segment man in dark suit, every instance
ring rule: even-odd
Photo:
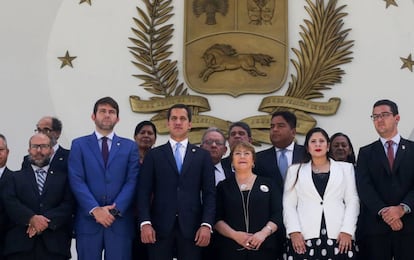
[[[279,190],[283,191],[283,185],[286,172],[281,173],[279,165],[280,163],[280,158],[282,150],[284,150],[287,161],[287,166],[296,163],[302,162],[305,152],[303,145],[298,145],[295,141],[297,119],[295,115],[288,111],[278,111],[273,113],[271,118],[270,133],[270,140],[273,146],[266,150],[257,153],[256,165],[253,171],[258,175],[267,176],[275,179],[275,180],[281,189]]]
[[[401,137],[397,130],[400,117],[396,103],[387,99],[378,101],[374,104],[371,117],[380,139],[360,149],[358,156],[356,172],[357,176],[357,186],[361,202],[361,212],[358,225],[359,244],[361,259],[372,260],[402,260],[413,259],[412,247],[414,243],[414,219],[411,211],[414,207],[414,143]]]
[[[243,141],[251,143],[252,141],[252,135],[251,130],[248,124],[244,122],[239,121],[231,124],[228,131],[228,140],[230,151],[237,142]],[[233,172],[231,165],[231,160],[230,156],[226,156],[228,157],[223,158],[221,162],[223,168],[226,172],[231,171],[229,172]]]
[[[10,221],[10,226],[5,239],[4,253],[8,259],[14,260],[52,259],[57,260],[70,259],[71,229],[74,200],[69,186],[66,172],[54,171],[49,164],[50,156],[52,152],[51,141],[47,135],[40,133],[31,137],[29,143],[29,159],[31,163],[31,167],[12,174],[9,179],[3,195],[3,200],[4,206]]]
[[[215,216],[215,196],[214,173],[211,157],[207,151],[188,142],[188,132],[191,128],[191,111],[186,105],[176,104],[169,109],[167,115],[167,125],[170,132],[170,138],[167,143],[149,151],[145,158],[139,177],[138,194],[138,215],[142,242],[148,244],[150,260],[172,260],[175,248],[179,260],[201,260],[201,247],[207,246],[210,241],[211,232]]]
[[[206,130],[203,134],[200,147],[208,151],[209,151],[214,167],[215,178],[215,182],[216,186],[221,181],[235,174],[231,170],[223,167],[221,161],[222,158],[227,151],[226,143],[226,139],[222,131],[215,127],[211,127]],[[215,247],[215,231],[212,235],[210,244],[202,250],[202,259],[207,260],[213,259],[217,259],[217,250]]]
[[[91,118],[95,124],[95,133],[73,140],[69,160],[69,181],[77,201],[77,210],[75,220],[76,247],[79,260],[102,259],[102,252],[104,251],[105,259],[131,260],[132,242],[135,234],[134,227],[133,201],[135,193],[139,159],[137,146],[134,141],[117,136],[113,130],[119,119],[119,107],[116,101],[110,97],[104,97],[95,102]]]
[[[278,111],[272,114],[269,134],[272,147],[266,150],[257,153],[255,168],[252,170],[258,175],[267,176],[273,179],[281,192],[283,192],[284,183],[287,167],[292,164],[302,162],[305,153],[305,149],[302,145],[298,145],[295,141],[297,119],[295,115],[288,111]],[[278,243],[279,244],[278,249],[279,252],[278,259],[283,259],[282,256],[285,250],[286,237],[283,225],[279,230],[278,234],[276,234]],[[281,156],[284,152],[285,160],[285,167],[281,167]],[[282,194],[278,197],[282,199]]]
[[[222,158],[225,154],[227,152],[226,141],[224,134],[217,128],[211,127],[204,132],[201,142],[200,147],[208,151],[209,151],[215,170],[215,184],[217,185],[218,183],[226,178],[228,178],[234,174],[231,170],[223,167],[221,162]]]
[[[3,192],[7,185],[7,181],[13,172],[6,167],[6,166],[9,153],[9,149],[8,149],[6,137],[2,134],[0,134],[0,260],[4,259],[3,254],[4,240],[6,233],[8,225],[8,218],[6,212],[4,211],[4,207],[1,199]]]
[[[46,116],[41,118],[38,122],[36,126],[35,133],[41,133],[45,134],[51,138],[52,142],[52,146],[53,150],[50,161],[50,165],[56,170],[61,170],[66,172],[68,171],[67,167],[67,162],[70,151],[64,148],[58,144],[58,140],[61,134],[62,130],[62,123],[57,117]],[[30,162],[27,154],[23,159],[22,165],[22,169],[26,168],[30,168]]]

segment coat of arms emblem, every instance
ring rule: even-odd
[[[185,21],[186,25],[184,44],[184,75],[188,86],[196,92],[208,94],[228,94],[234,96],[238,96],[243,94],[256,93],[262,94],[274,92],[282,86],[286,79],[288,54],[287,49],[287,0],[194,0],[185,2]]]

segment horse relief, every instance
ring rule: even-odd
[[[216,72],[220,72],[228,70],[232,70],[243,69],[251,75],[256,77],[257,76],[267,76],[266,73],[261,71],[256,68],[256,62],[263,66],[270,66],[272,62],[276,62],[272,56],[264,54],[258,53],[260,54],[249,53],[251,54],[238,54],[236,50],[229,45],[225,44],[214,44],[205,51],[202,57],[204,60],[206,67],[199,75],[200,79],[201,78],[206,82],[211,75]]]

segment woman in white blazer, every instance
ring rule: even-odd
[[[305,145],[307,153],[307,162],[292,165],[288,170],[284,188],[283,203],[283,215],[286,232],[289,240],[288,247],[288,259],[355,259],[355,253],[354,238],[359,210],[359,201],[355,181],[354,168],[352,164],[344,162],[338,162],[328,158],[329,142],[329,135],[322,128],[313,128],[306,134]]]

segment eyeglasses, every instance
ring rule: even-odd
[[[30,144],[30,148],[36,150],[38,150],[40,148],[42,150],[50,148],[50,145],[48,144]]]
[[[34,130],[35,133],[39,133],[48,134],[52,132],[53,130],[54,129],[46,128],[38,128]]]
[[[394,114],[391,112],[383,112],[379,114],[375,114],[371,115],[371,119],[374,121],[378,121],[377,120],[390,117],[390,116]]]
[[[213,145],[214,142],[217,146],[221,146],[225,145],[225,142],[223,142],[216,140],[207,140],[203,141],[203,144],[209,145],[209,146]]]

